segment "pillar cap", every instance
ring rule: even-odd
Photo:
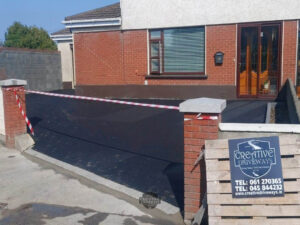
[[[220,113],[226,108],[226,100],[222,99],[204,98],[198,98],[194,99],[190,99],[185,101],[179,105],[180,111],[180,112],[189,113],[211,113],[215,114]]]
[[[27,85],[27,81],[26,80],[12,79],[6,79],[8,80],[4,80],[0,81],[0,86],[23,86]]]

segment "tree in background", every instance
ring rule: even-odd
[[[42,28],[38,28],[34,26],[29,26],[23,25],[18,22],[16,22],[8,28],[6,33],[5,34],[5,39],[4,46],[7,47],[25,48],[36,49],[40,49],[57,50],[57,47],[54,41],[52,41],[50,37],[46,31]]]

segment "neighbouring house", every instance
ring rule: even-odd
[[[61,53],[62,67],[62,72],[63,82],[64,88],[73,88],[76,84],[75,72],[74,55],[73,35],[78,32],[102,31],[105,30],[120,30],[120,3],[101,8],[92,10],[71,16],[65,18],[63,22],[66,28],[58,31],[51,34],[51,38],[57,43],[58,49]],[[87,49],[89,51],[93,54],[93,50]],[[96,57],[98,55],[93,55]]]
[[[63,22],[65,26],[73,34],[68,36],[73,44],[74,67],[76,84],[76,88],[82,91],[86,90],[109,97],[153,97],[184,98],[204,96],[225,98],[229,99],[238,98],[275,98],[286,79],[291,78],[295,86],[300,86],[300,66],[298,46],[299,38],[300,1],[294,0],[287,2],[283,0],[251,0],[241,1],[237,0],[219,1],[187,0],[122,0],[118,3],[67,17]]]
[[[51,34],[51,39],[57,43],[58,51],[60,51],[61,55],[61,62],[62,76],[63,88],[66,89],[70,89],[74,87],[74,70],[73,49],[73,37],[70,29],[66,28],[67,29],[63,29]]]

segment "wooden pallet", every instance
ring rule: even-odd
[[[279,137],[282,162],[285,195],[284,197],[262,198],[239,198],[233,199],[232,196],[230,169],[228,140],[208,140],[205,145],[206,151],[205,155],[207,176],[207,197],[209,220],[209,225],[281,225],[285,224],[290,225],[300,225],[300,135],[285,135]]]

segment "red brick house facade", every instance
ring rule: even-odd
[[[77,85],[109,85],[144,84],[147,80],[149,85],[228,85],[235,86],[235,63],[234,61],[236,49],[236,25],[208,26],[206,29],[207,40],[206,45],[206,68],[208,76],[204,79],[184,79],[181,77],[178,79],[174,78],[170,79],[148,79],[148,64],[148,30],[118,31],[109,31],[93,33],[78,33],[74,34],[74,44],[76,49],[75,53],[76,65],[76,81]],[[214,55],[216,51],[222,51],[226,55],[224,64],[220,66],[216,66],[214,62]]]
[[[258,0],[245,1],[233,0],[224,1],[180,0],[121,0],[121,4],[116,4],[67,17],[64,22],[67,28],[71,30],[73,38],[74,68],[76,80],[75,84],[77,94],[106,97],[127,98],[172,98],[181,99],[207,97],[230,99],[243,98],[258,99],[275,99],[282,86],[289,77],[296,86],[300,87],[299,35],[300,3],[294,0],[288,5],[282,0],[277,0],[280,4],[268,4],[271,0],[262,1]],[[184,186],[184,218],[191,221],[201,205],[205,188],[205,173],[200,173],[205,164],[195,167],[195,161],[204,145],[204,141],[210,139],[218,139],[218,124],[222,119],[218,114],[219,121],[202,121],[198,120],[186,122],[184,126]],[[185,119],[189,120],[196,117],[198,114],[185,114]],[[280,13],[281,7],[286,7],[286,13]],[[235,13],[240,9],[239,15]],[[260,9],[264,9],[262,15]]]
[[[198,79],[192,78],[185,79],[181,77],[177,79],[173,77],[164,79],[160,78],[149,78],[148,66],[149,62],[148,57],[148,30],[118,31],[107,31],[92,33],[78,33],[74,34],[75,59],[76,83],[77,86],[88,85],[125,85],[131,84],[144,85],[145,83],[149,85],[195,85],[232,86],[235,90],[237,83],[237,67],[236,63],[237,45],[237,25],[220,25],[216,26],[206,26],[206,71],[207,77]],[[283,33],[286,38],[283,42],[282,65],[282,79],[280,82],[282,86],[287,78],[291,78],[295,83],[296,75],[296,62],[297,56],[295,48],[297,45],[297,21],[283,21],[284,27]],[[214,59],[214,54],[218,51],[223,52],[225,57],[222,65],[216,65]]]
[[[101,93],[107,97],[127,97],[125,91],[115,96],[113,93],[117,84],[119,90],[126,88],[125,86],[131,85],[131,90],[136,90],[136,97],[142,97],[138,94],[144,87],[150,93],[159,88],[163,89],[160,96],[149,94],[149,97],[166,97],[181,98],[205,96],[210,97],[220,97],[230,99],[239,97],[254,98],[274,98],[287,78],[291,78],[296,86],[297,78],[298,19],[273,21],[199,25],[140,29],[126,29],[126,9],[123,15],[121,7],[128,3],[122,2],[105,7],[68,17],[64,21],[67,28],[71,30],[73,35],[73,45],[76,86],[78,90],[97,86],[106,87],[111,86],[112,92]],[[224,54],[223,62],[218,65],[215,61],[215,55],[218,51]],[[153,57],[151,53],[154,46],[158,55]],[[151,31],[157,35],[161,31],[160,36],[151,38]],[[174,96],[164,95],[163,92],[174,92]],[[193,56],[202,61],[198,63],[193,60]],[[158,71],[152,71],[154,65]],[[187,66],[191,64],[191,71]],[[176,72],[167,72],[172,69]],[[189,56],[189,51],[194,53]],[[197,35],[202,35],[197,39]],[[184,44],[184,40],[189,40]],[[193,93],[190,92],[192,86]]]

